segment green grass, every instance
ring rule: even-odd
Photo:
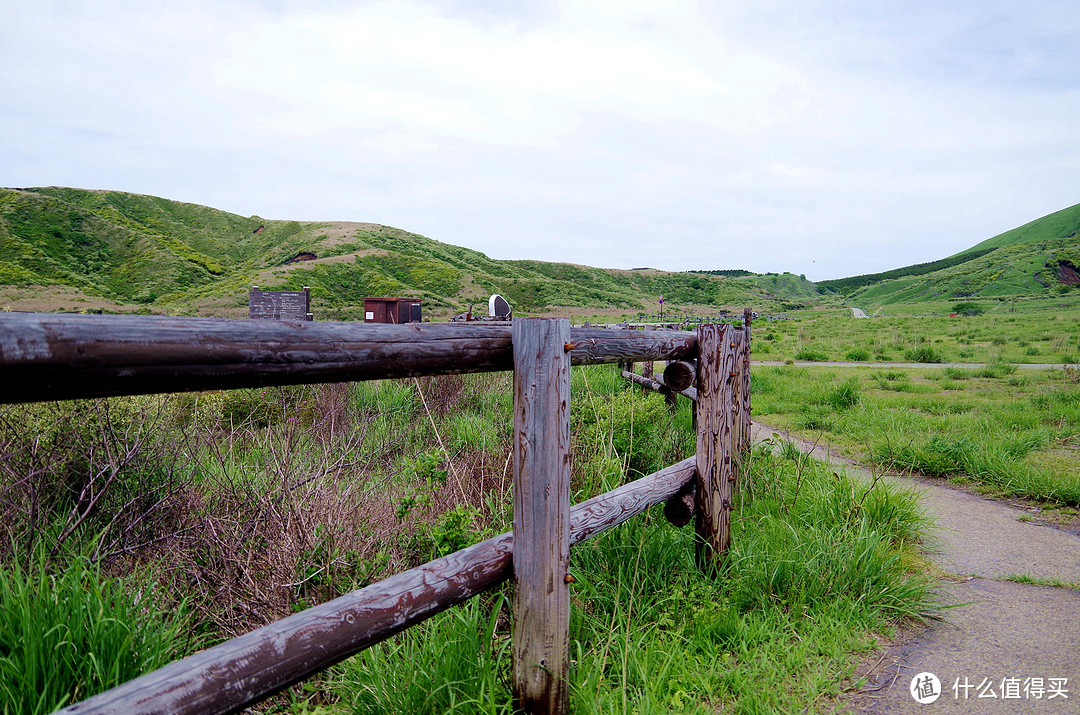
[[[40,550],[30,558],[29,566],[15,561],[0,570],[0,705],[5,713],[47,713],[107,689],[162,666],[192,646],[182,610],[168,612],[159,606],[152,579],[135,577],[111,579],[81,553],[50,569],[45,554]]]
[[[1080,386],[1070,382],[1062,371],[1035,371],[1021,375],[1009,366],[992,365],[982,369],[904,370],[871,371],[865,369],[755,368],[751,379],[755,417],[767,424],[794,429],[810,439],[820,439],[885,468],[945,478],[971,481],[994,493],[1023,496],[1076,506],[1080,501],[1080,469],[1075,458],[1080,442]],[[857,406],[837,407],[836,390],[858,388],[860,397]]]
[[[1016,305],[992,301],[983,315],[948,317],[953,304],[889,306],[880,317],[854,320],[849,311],[823,310],[796,314],[796,320],[770,321],[760,320],[755,323],[753,348],[756,359],[814,361],[838,361],[1000,363],[1072,363],[1080,361],[1080,292],[1074,297],[1064,297],[1055,301],[1029,301]],[[912,316],[909,312],[928,313]]]
[[[1035,577],[1025,574],[1012,574],[1001,577],[1004,580],[1026,584],[1070,589],[1073,590],[1080,590],[1080,583],[1063,581],[1059,579],[1051,579]]]

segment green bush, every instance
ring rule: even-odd
[[[845,381],[831,390],[826,397],[826,402],[837,409],[844,409],[852,407],[859,403],[861,393],[861,389],[857,378],[852,378]]]
[[[974,372],[974,376],[986,378],[1000,378],[1005,376],[1014,374],[1017,369],[1016,365],[998,359],[991,362]]]
[[[795,359],[800,361],[815,362],[824,362],[829,360],[829,355],[820,348],[813,346],[804,346],[797,351],[795,355]]]
[[[978,303],[970,302],[961,302],[953,305],[953,311],[959,315],[972,316],[982,315],[985,311],[984,306]]]
[[[944,362],[944,358],[942,354],[936,350],[928,346],[919,346],[905,351],[905,357],[909,362],[930,363],[939,363]]]
[[[857,362],[863,362],[868,361],[870,357],[870,353],[868,350],[861,348],[855,348],[848,351],[845,356],[847,360]]]

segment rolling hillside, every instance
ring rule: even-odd
[[[406,295],[423,297],[428,314],[443,317],[484,303],[491,292],[503,293],[519,313],[552,311],[562,307],[629,313],[653,311],[661,294],[668,309],[696,310],[751,305],[780,309],[820,301],[812,283],[790,274],[737,276],[643,270],[621,271],[558,263],[494,260],[479,252],[439,242],[395,228],[367,223],[270,221],[256,216],[242,217],[206,207],[129,193],[49,187],[28,189],[0,189],[0,286],[10,287],[5,299],[39,285],[65,297],[53,309],[139,307],[148,310],[193,314],[236,316],[246,314],[247,289],[253,284],[265,289],[295,289],[311,285],[314,311],[322,318],[359,319],[365,295]]]
[[[878,305],[974,298],[1046,297],[1080,290],[1080,203],[993,237],[952,256],[937,261],[909,266],[885,272],[819,282],[818,290],[842,294],[850,301],[865,305]]]
[[[1020,244],[1030,244],[1072,239],[1074,245],[1080,245],[1080,203],[1048,215],[990,238],[958,254],[958,256],[991,249]]]

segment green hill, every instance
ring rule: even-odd
[[[819,282],[816,287],[824,293],[840,293],[850,301],[865,305],[921,302],[971,298],[1046,297],[1073,290],[1078,281],[1077,270],[1080,265],[1080,208],[1078,204],[998,235],[947,258],[879,273]]]
[[[429,314],[446,315],[466,310],[470,304],[484,304],[490,293],[504,294],[518,312],[539,312],[561,307],[628,312],[652,311],[662,294],[668,309],[703,309],[751,305],[775,310],[819,301],[813,284],[793,275],[720,275],[643,270],[621,271],[558,263],[495,260],[477,251],[446,244],[398,229],[374,224],[273,221],[155,197],[117,192],[50,187],[26,189],[0,189],[0,285],[61,287],[82,296],[145,309],[209,315],[240,315],[246,311],[247,290],[253,284],[267,290],[312,287],[314,309],[321,318],[359,319],[365,295],[405,295],[423,297]]]
[[[1080,243],[1080,203],[1048,215],[990,238],[956,255],[960,256],[984,250],[1019,244],[1028,244],[1039,243],[1061,239],[1073,239],[1075,245]]]

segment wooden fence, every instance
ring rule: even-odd
[[[729,547],[731,503],[739,456],[749,439],[749,326],[702,325],[694,333],[573,328],[563,319],[517,319],[509,326],[425,324],[286,323],[242,320],[0,313],[0,402],[5,403],[506,370],[514,371],[514,531],[487,540],[212,647],[67,708],[67,713],[222,713],[238,711],[513,576],[513,692],[516,706],[529,713],[565,713],[568,708],[569,557],[571,547],[667,500],[669,516],[679,524],[695,515],[700,564],[712,569]],[[697,455],[572,507],[569,502],[570,365],[644,362],[673,361],[670,380],[696,399]]]

